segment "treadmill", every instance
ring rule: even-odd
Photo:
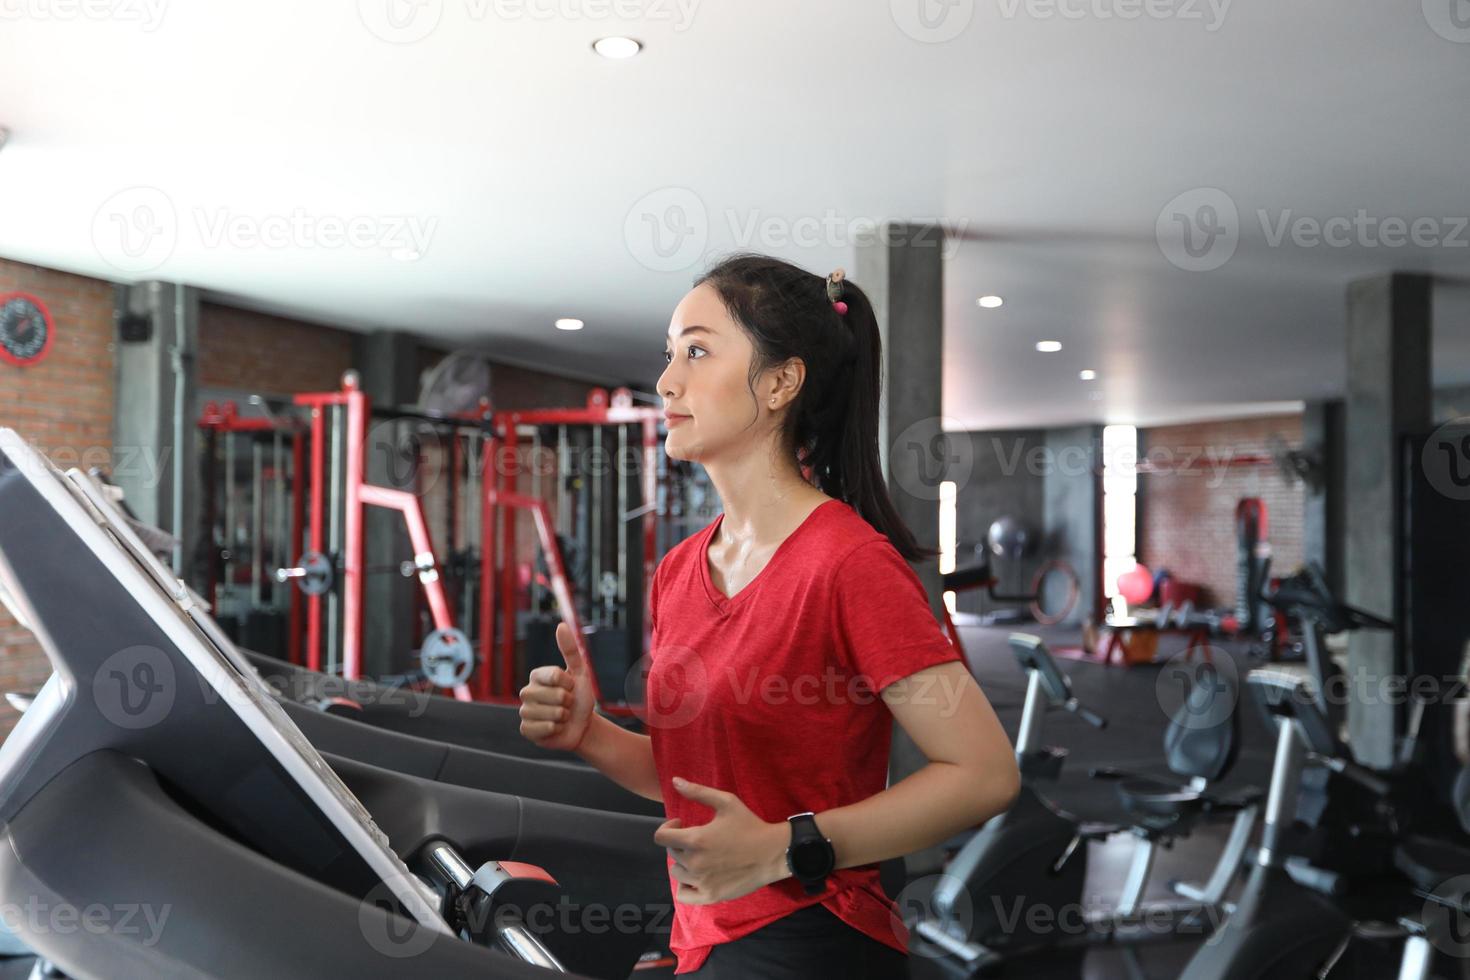
[[[587,766],[575,753],[544,749],[521,736],[518,706],[478,702],[463,702],[439,695],[381,684],[367,679],[350,680],[309,669],[247,649],[241,653],[283,700],[298,703],[389,731],[495,753]]]
[[[530,978],[553,974],[626,979],[649,948],[666,948],[672,908],[664,852],[651,839],[659,818],[586,809],[441,783],[317,751],[184,585],[157,561],[94,481],[75,469],[62,474],[11,430],[0,429],[0,598],[39,641],[55,670],[0,750],[0,902],[35,914],[15,916],[16,933],[41,957],[70,977],[443,976]]]
[[[665,817],[664,804],[629,791],[589,765],[486,751],[367,725],[282,698],[280,702],[286,714],[319,751],[432,780],[472,788],[511,793],[528,798],[606,811]]]

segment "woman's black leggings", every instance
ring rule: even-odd
[[[847,924],[819,903],[794,912],[738,939],[713,946],[701,968],[683,976],[705,980],[805,980],[838,977],[860,980],[906,980],[908,974],[907,956],[891,946],[876,940]]]

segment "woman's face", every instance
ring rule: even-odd
[[[769,371],[757,378],[753,397],[748,373],[756,350],[746,332],[731,318],[715,289],[706,283],[693,289],[682,299],[673,314],[665,342],[667,367],[657,382],[666,414],[684,418],[670,418],[665,451],[673,458],[707,463],[720,457],[732,458],[749,452],[776,430],[778,420],[774,412],[789,400],[781,390],[779,371]]]

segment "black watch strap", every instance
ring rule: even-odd
[[[787,817],[792,833],[791,843],[787,851],[787,864],[792,873],[802,884],[806,893],[812,895],[819,894],[825,890],[827,878],[835,864],[835,854],[829,840],[823,836],[815,821],[814,812],[804,812]]]

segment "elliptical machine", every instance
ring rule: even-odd
[[[1143,936],[1165,919],[1178,930],[1205,929],[1210,913],[1217,908],[1246,850],[1260,795],[1252,789],[1229,797],[1209,792],[1208,783],[1223,777],[1233,764],[1240,740],[1234,685],[1226,676],[1205,667],[1167,728],[1163,744],[1169,768],[1188,781],[1169,783],[1107,766],[1089,772],[1090,780],[1109,780],[1115,787],[1116,804],[1086,813],[1070,813],[1047,795],[1059,783],[1065,750],[1042,745],[1042,724],[1048,707],[1065,709],[1099,729],[1107,722],[1078,703],[1066,678],[1038,636],[1011,634],[1010,647],[1029,681],[1015,750],[1024,782],[1014,807],[989,821],[950,862],[932,896],[931,913],[914,927],[915,958],[910,965],[916,977],[931,965],[946,977],[986,976],[1011,958],[1040,949]],[[1188,901],[1161,906],[1141,902],[1158,849],[1189,833],[1202,817],[1228,814],[1234,817],[1232,831],[1204,887],[1173,886]],[[1059,921],[1071,910],[1083,909],[1088,843],[1125,832],[1138,840],[1120,900],[1110,911],[1080,916],[1080,928],[1066,929]]]

